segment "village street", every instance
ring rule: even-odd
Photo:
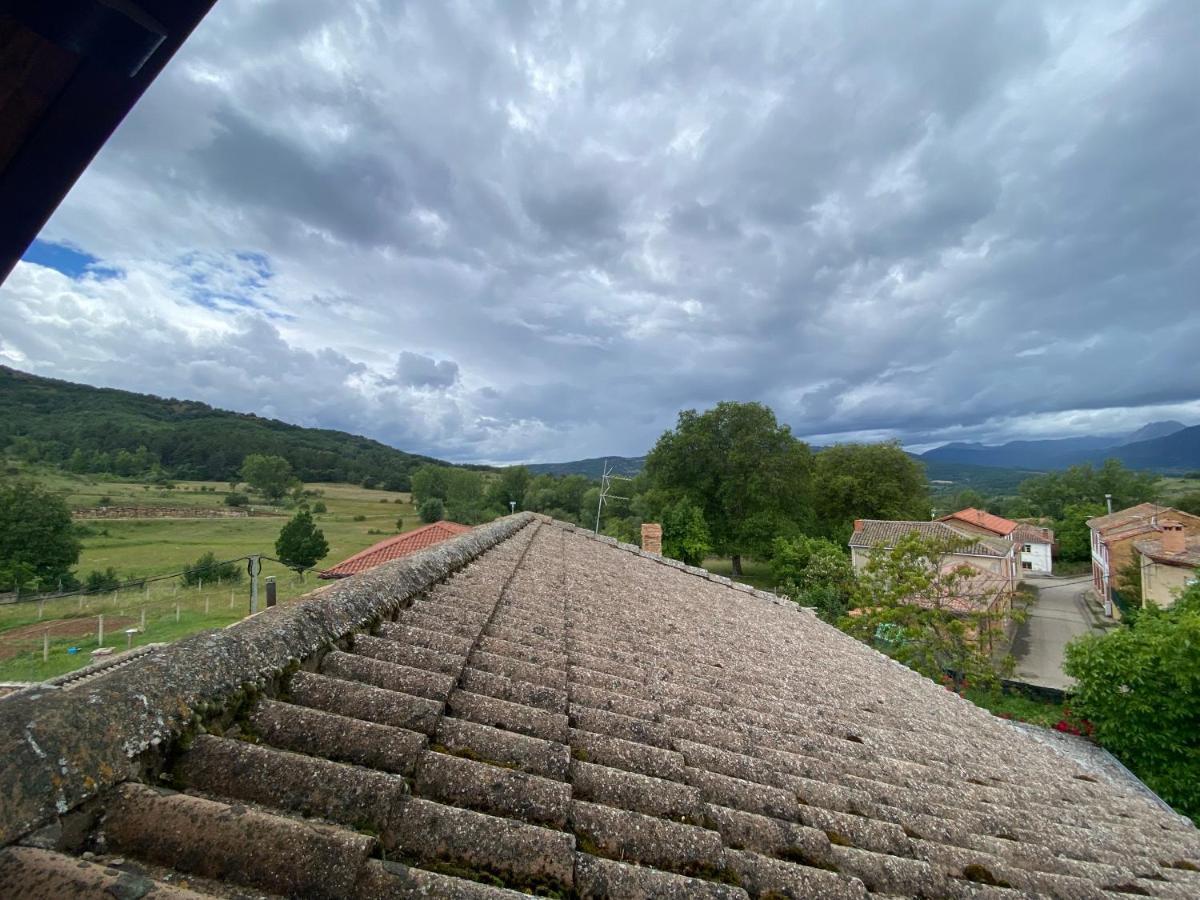
[[[1037,590],[1038,599],[1029,609],[1028,619],[1018,626],[1012,647],[1016,668],[1013,677],[1017,680],[1044,687],[1068,689],[1074,682],[1064,674],[1062,668],[1067,643],[1076,637],[1093,631],[1103,632],[1086,598],[1091,580],[1085,576],[1064,579],[1049,577],[1026,578],[1026,583]]]

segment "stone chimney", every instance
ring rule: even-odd
[[[1161,533],[1161,543],[1164,554],[1175,554],[1182,553],[1185,549],[1186,537],[1183,525],[1177,521],[1169,520],[1163,520],[1160,525]]]
[[[641,526],[641,538],[642,548],[644,551],[661,555],[662,551],[662,528],[661,524],[653,523],[646,523]]]

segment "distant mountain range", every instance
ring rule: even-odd
[[[637,475],[644,467],[646,456],[636,457],[600,457],[557,463],[526,464],[526,468],[534,475],[546,474],[555,476],[572,475],[584,475],[593,479],[599,479],[606,461],[614,474],[629,476]]]
[[[1011,491],[1031,472],[1054,470],[1082,463],[1100,464],[1107,458],[1116,458],[1132,468],[1154,470],[1168,473],[1200,470],[1200,426],[1189,427],[1172,420],[1150,423],[1130,433],[1121,435],[1076,437],[1053,440],[1013,441],[1000,445],[954,442],[913,457],[924,464],[929,480],[951,482],[960,487],[970,486],[984,491],[1001,492]],[[598,479],[605,459],[617,474],[636,475],[644,465],[646,457],[620,457],[614,456],[554,463],[532,464],[526,466],[531,473],[558,475],[579,474]]]
[[[1129,434],[1121,435],[1076,437],[1053,440],[1014,441],[999,445],[954,442],[920,454],[919,458],[927,462],[953,463],[1040,471],[1060,469],[1080,463],[1099,463],[1108,458],[1117,458],[1131,467],[1167,471],[1200,469],[1200,426],[1188,427],[1178,421],[1164,421],[1149,424]]]

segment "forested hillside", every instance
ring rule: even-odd
[[[433,458],[406,453],[370,439],[334,430],[305,428],[270,419],[216,409],[205,404],[110,389],[103,389],[38,377],[0,366],[0,451],[29,460],[59,465],[77,472],[106,472],[128,476],[161,473],[180,479],[234,480],[246,455],[254,453],[282,456],[290,463],[295,474],[304,481],[348,482],[408,491],[411,473],[423,464],[439,462]]]

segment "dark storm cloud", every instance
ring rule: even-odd
[[[1120,430],[1154,417],[1200,418],[1199,313],[1200,189],[1193,168],[1200,130],[1194,87],[1200,82],[1200,11],[1190,2],[936,2],[586,5],[527,2],[451,6],[387,0],[293,4],[275,0],[222,0],[98,159],[46,231],[124,273],[113,281],[62,281],[31,265],[4,288],[13,317],[0,326],[0,360],[49,374],[134,387],[140,370],[126,365],[133,333],[145,345],[145,376],[214,403],[279,409],[296,420],[356,429],[412,449],[460,459],[564,458],[643,451],[686,408],[732,399],[768,401],[801,435],[899,437],[914,441]],[[89,354],[67,353],[68,325],[88,323]],[[265,349],[281,361],[278,385],[256,359]]]
[[[459,377],[459,367],[455,362],[447,360],[437,361],[430,357],[404,350],[400,355],[396,367],[394,380],[397,385],[422,388],[448,388],[455,384]]]

